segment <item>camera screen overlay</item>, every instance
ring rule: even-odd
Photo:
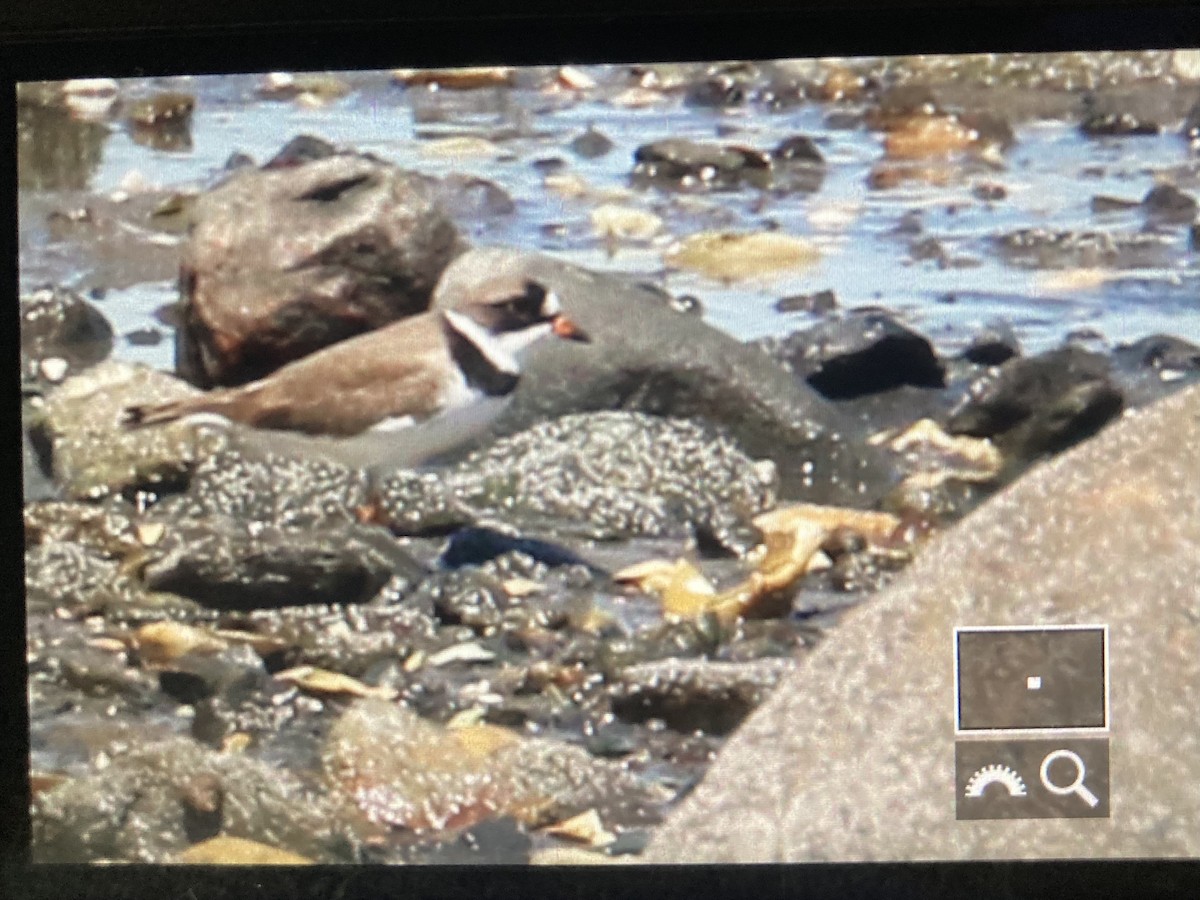
[[[20,83],[16,94],[32,857],[36,862],[571,864],[1200,857],[1200,735],[1194,722],[1200,671],[1200,215],[1200,50],[229,74]]]

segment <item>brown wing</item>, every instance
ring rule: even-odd
[[[382,329],[344,341],[281,368],[266,379],[240,389],[227,407],[229,417],[258,427],[286,429],[318,434],[353,435],[387,418],[409,416],[422,419],[437,411],[452,367],[437,317],[427,314],[397,322]]]
[[[411,416],[419,420],[437,412],[453,369],[437,314],[422,314],[338,343],[281,368],[265,379],[212,396],[204,409],[256,427],[345,436],[354,435],[387,418]]]

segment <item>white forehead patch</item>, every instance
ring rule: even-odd
[[[557,294],[552,291],[547,291],[542,302],[541,310],[544,316],[551,317],[558,315],[562,312],[562,306]]]

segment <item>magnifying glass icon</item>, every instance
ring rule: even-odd
[[[1053,794],[1060,796],[1075,794],[1085,801],[1090,807],[1095,808],[1099,803],[1099,798],[1086,787],[1083,783],[1086,773],[1086,769],[1083,759],[1075,752],[1065,749],[1059,749],[1048,754],[1042,762],[1040,770],[1040,779],[1045,788]],[[1066,785],[1057,784],[1051,781],[1049,774],[1050,766],[1059,759],[1068,760],[1075,768],[1075,775],[1072,781]]]

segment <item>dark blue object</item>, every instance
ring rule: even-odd
[[[589,565],[582,558],[558,545],[542,540],[512,536],[493,529],[482,527],[467,527],[454,533],[439,560],[444,567],[454,569],[468,565],[480,565],[508,552],[515,551],[523,553],[548,566]]]

